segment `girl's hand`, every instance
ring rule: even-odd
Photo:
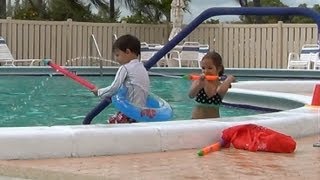
[[[232,75],[227,75],[227,76],[226,80],[230,82],[231,83],[236,82],[236,78]]]
[[[201,77],[197,80],[192,81],[192,83],[191,87],[189,91],[189,96],[190,98],[194,98],[198,93],[204,86],[205,84],[205,80],[204,76],[199,76]]]
[[[201,74],[200,77],[201,78],[198,80],[203,81],[206,79],[204,74]]]
[[[218,87],[218,91],[219,95],[224,96],[227,92],[230,87],[231,89],[231,83],[235,82],[236,80],[236,78],[232,75],[227,75],[227,78],[223,81],[222,82],[220,86]]]

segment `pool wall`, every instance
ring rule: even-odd
[[[251,116],[218,118],[210,120],[190,120],[155,123],[119,124],[115,125],[91,125],[40,127],[23,127],[1,128],[0,135],[0,159],[29,159],[71,157],[79,157],[121,154],[155,152],[185,149],[195,149],[203,147],[219,140],[223,129],[235,125],[251,123],[268,127],[280,132],[296,138],[302,137],[319,133],[320,107],[303,106],[298,108],[280,112],[255,115]],[[268,89],[268,93],[263,92],[265,98],[272,97],[282,97],[285,99],[290,98],[300,103],[306,104],[310,104],[311,98],[307,96],[288,93],[294,90],[292,86],[298,82],[290,81],[275,82],[275,81],[267,85],[262,82],[251,82],[251,85],[238,83],[233,86],[233,91],[243,92],[247,94],[251,94],[255,96],[262,92],[253,90],[256,87],[266,86],[264,90]],[[315,83],[319,83],[319,81],[309,81],[301,85],[306,92],[312,93],[313,89]],[[287,93],[276,92],[270,92],[274,89],[276,91],[283,91]]]

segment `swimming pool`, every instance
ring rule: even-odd
[[[302,137],[307,135],[319,133],[320,108],[312,108],[302,105],[310,103],[311,98],[306,96],[294,94],[295,92],[300,93],[311,94],[314,86],[318,81],[301,81],[245,81],[234,84],[229,93],[232,97],[232,103],[240,103],[252,101],[253,105],[270,107],[295,104],[291,110],[247,116],[239,116],[193,121],[187,120],[150,123],[142,123],[110,125],[106,124],[56,126],[16,127],[2,127],[0,133],[0,159],[54,158],[59,157],[75,157],[152,152],[196,148],[202,147],[218,140],[223,129],[232,126],[245,123],[251,123],[264,126],[294,137]],[[92,98],[94,105],[98,102],[97,98],[79,85],[62,76],[51,77],[47,76],[24,76],[1,76],[1,97],[6,97],[0,101],[6,108],[18,104],[22,106],[47,109],[51,112],[51,106],[43,106],[40,102],[46,102],[47,97],[59,95],[52,101],[60,102],[70,96],[74,98],[70,105],[87,104]],[[173,83],[165,92],[164,96],[177,98],[184,86]],[[104,77],[100,80],[90,76],[88,79],[99,85],[111,82],[112,78],[108,80]],[[72,113],[67,111],[68,107],[61,105],[62,117]],[[15,82],[16,78],[24,79],[18,87],[16,92],[17,85]],[[167,81],[151,82],[164,86]],[[58,94],[51,94],[51,89],[58,88]],[[9,103],[8,98],[14,96],[13,105]],[[168,95],[168,90],[174,90],[174,94]],[[42,97],[38,102],[33,99],[38,96]],[[33,121],[32,118],[25,118],[24,121]],[[82,121],[82,117],[73,116],[77,118]],[[226,96],[225,101],[231,100]],[[6,78],[6,85],[2,84]],[[46,116],[50,119],[50,113]],[[188,83],[186,80],[181,83]],[[75,113],[79,113],[76,108]],[[32,113],[37,114],[37,110]],[[62,121],[68,120],[61,118]],[[175,70],[174,72],[182,73]],[[19,123],[23,124],[20,119]]]
[[[86,89],[68,78],[61,76],[2,76],[0,80],[1,87],[0,88],[0,127],[42,126],[65,125],[80,125],[85,116],[100,100]],[[194,101],[188,98],[187,93],[191,82],[184,79],[180,79],[165,77],[159,77],[151,76],[151,91],[166,100],[172,107],[174,111],[174,120],[179,120],[190,119]],[[236,107],[228,105],[225,105],[220,108],[221,117],[241,116],[252,115],[261,113],[270,112],[265,110]],[[84,77],[97,85],[102,87],[110,84],[113,80],[113,76],[88,76]],[[93,120],[92,124],[105,123],[107,118],[115,113],[116,109],[112,106],[107,108]]]

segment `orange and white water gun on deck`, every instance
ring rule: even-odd
[[[199,155],[197,156],[204,156],[212,152],[218,151],[223,147],[225,146],[225,142],[222,140],[219,141],[213,144],[207,146],[199,150],[197,154]]]

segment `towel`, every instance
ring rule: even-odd
[[[231,143],[236,149],[242,149],[252,151],[263,151],[267,152],[286,153],[293,153],[296,147],[296,143],[292,137],[286,135],[267,128],[262,126],[260,126],[253,124],[247,124],[243,125],[240,125],[228,128],[222,131],[222,138],[224,142],[224,147],[230,147]]]

